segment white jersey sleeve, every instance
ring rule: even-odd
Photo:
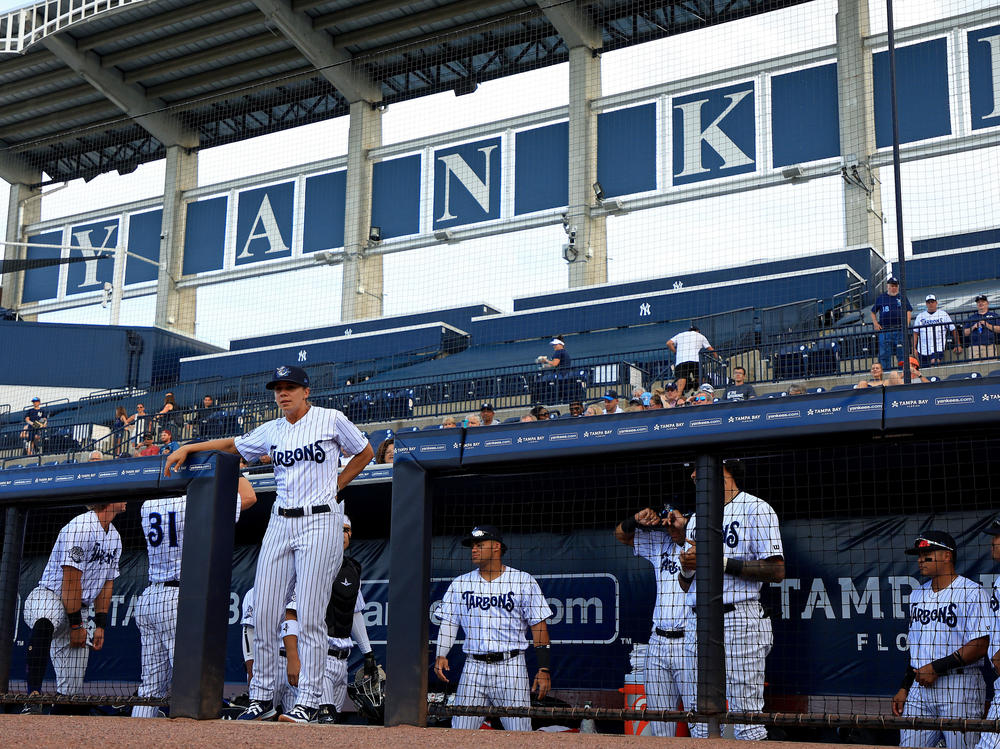
[[[783,548],[778,519],[772,507],[761,499],[754,504],[750,514],[750,551],[752,559],[765,559],[778,556],[783,556]]]
[[[364,611],[367,605],[365,600],[359,588],[355,606],[354,613],[360,613]]]
[[[255,627],[254,602],[254,589],[252,586],[245,594],[243,598],[243,614],[241,624],[244,626]]]
[[[273,441],[272,437],[275,421],[270,421],[259,426],[255,429],[234,439],[236,449],[243,458],[248,461],[255,460],[269,453]]]
[[[548,619],[552,614],[552,610],[543,594],[537,581],[525,572],[526,583],[521,592],[521,610],[523,618],[530,627]]]

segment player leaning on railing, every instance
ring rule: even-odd
[[[285,613],[285,597],[291,578],[296,578],[302,676],[299,682],[298,704],[279,719],[290,722],[309,722],[315,718],[321,697],[323,673],[327,650],[327,631],[324,618],[335,573],[341,566],[343,556],[342,529],[343,510],[338,494],[371,461],[374,451],[362,433],[339,411],[311,405],[308,375],[302,368],[279,365],[267,386],[283,415],[242,436],[186,445],[169,454],[164,471],[168,474],[195,451],[218,450],[242,455],[248,461],[270,455],[278,493],[262,545],[255,578],[256,626],[253,646],[254,672],[250,687],[251,704],[238,719],[261,720],[275,716],[273,686],[280,670],[279,646],[272,634],[279,629]],[[340,454],[353,456],[338,475]]]

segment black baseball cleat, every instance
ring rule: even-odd
[[[260,721],[272,719],[277,713],[271,700],[251,700],[249,705],[241,714],[236,717],[236,720],[256,720]]]
[[[22,707],[19,714],[24,715],[41,715],[43,711],[41,703],[25,703]]]
[[[317,713],[315,723],[323,725],[332,725],[337,723],[339,715],[337,709],[332,705],[321,705]]]
[[[311,708],[297,703],[290,711],[279,716],[278,720],[282,722],[307,723],[314,722],[316,718],[318,710],[315,708]]]

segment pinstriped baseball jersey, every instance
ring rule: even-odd
[[[741,492],[725,505],[723,514],[724,556],[743,560],[759,560],[783,555],[783,550],[778,519],[772,507],[763,500],[745,492]],[[729,575],[723,575],[723,603],[728,604],[757,599],[762,585],[761,581],[747,580]],[[686,604],[690,607],[696,606],[696,585],[693,581],[687,593]],[[698,540],[695,535],[696,517],[692,516],[686,528],[687,537]]]
[[[449,586],[439,612],[441,619],[461,626],[465,633],[464,653],[477,654],[527,648],[529,643],[526,637],[526,628],[548,618],[551,614],[551,609],[536,580],[526,572],[507,567],[498,577],[492,580],[485,580],[477,569],[456,578]]]
[[[90,606],[107,581],[116,579],[119,575],[119,564],[122,548],[120,534],[112,523],[105,532],[95,511],[88,511],[76,517],[61,529],[38,585],[56,593],[62,593],[63,567],[67,566],[81,570],[82,606]]]
[[[1000,649],[1000,642],[994,642],[994,640],[1000,639],[1000,611],[1000,575],[994,581],[993,587],[988,602],[992,616],[991,643],[990,649],[987,655],[989,658]]]
[[[667,532],[637,528],[635,532],[633,545],[635,554],[647,560],[653,565],[657,581],[655,606],[653,614],[653,626],[670,631],[684,630],[690,609],[685,602],[685,593],[680,587],[677,576],[680,569],[679,556],[681,549],[671,538]]]
[[[149,581],[154,584],[180,579],[187,496],[144,501],[140,511],[142,528],[146,541],[149,563]],[[241,500],[237,494],[235,522],[239,520],[241,509]]]
[[[267,455],[271,457],[277,489],[276,506],[282,508],[299,507],[336,502],[339,455],[356,455],[368,445],[368,440],[339,410],[311,406],[303,417],[293,424],[284,417],[268,422],[235,440],[236,449],[248,461]]]
[[[911,593],[909,601],[910,622],[907,641],[911,665],[916,668],[951,654],[972,640],[990,635],[993,617],[989,607],[989,599],[982,586],[962,576],[958,576],[948,587],[936,592],[931,588],[931,580],[925,583]]]

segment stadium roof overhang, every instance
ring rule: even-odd
[[[206,148],[344,115],[356,100],[382,105],[442,92],[471,93],[479,83],[566,61],[570,47],[581,44],[608,51],[797,4],[808,0],[583,0],[576,5],[561,0],[48,0],[0,16],[0,177],[13,182],[62,181],[114,171],[129,173],[142,163],[163,158],[167,146]]]

